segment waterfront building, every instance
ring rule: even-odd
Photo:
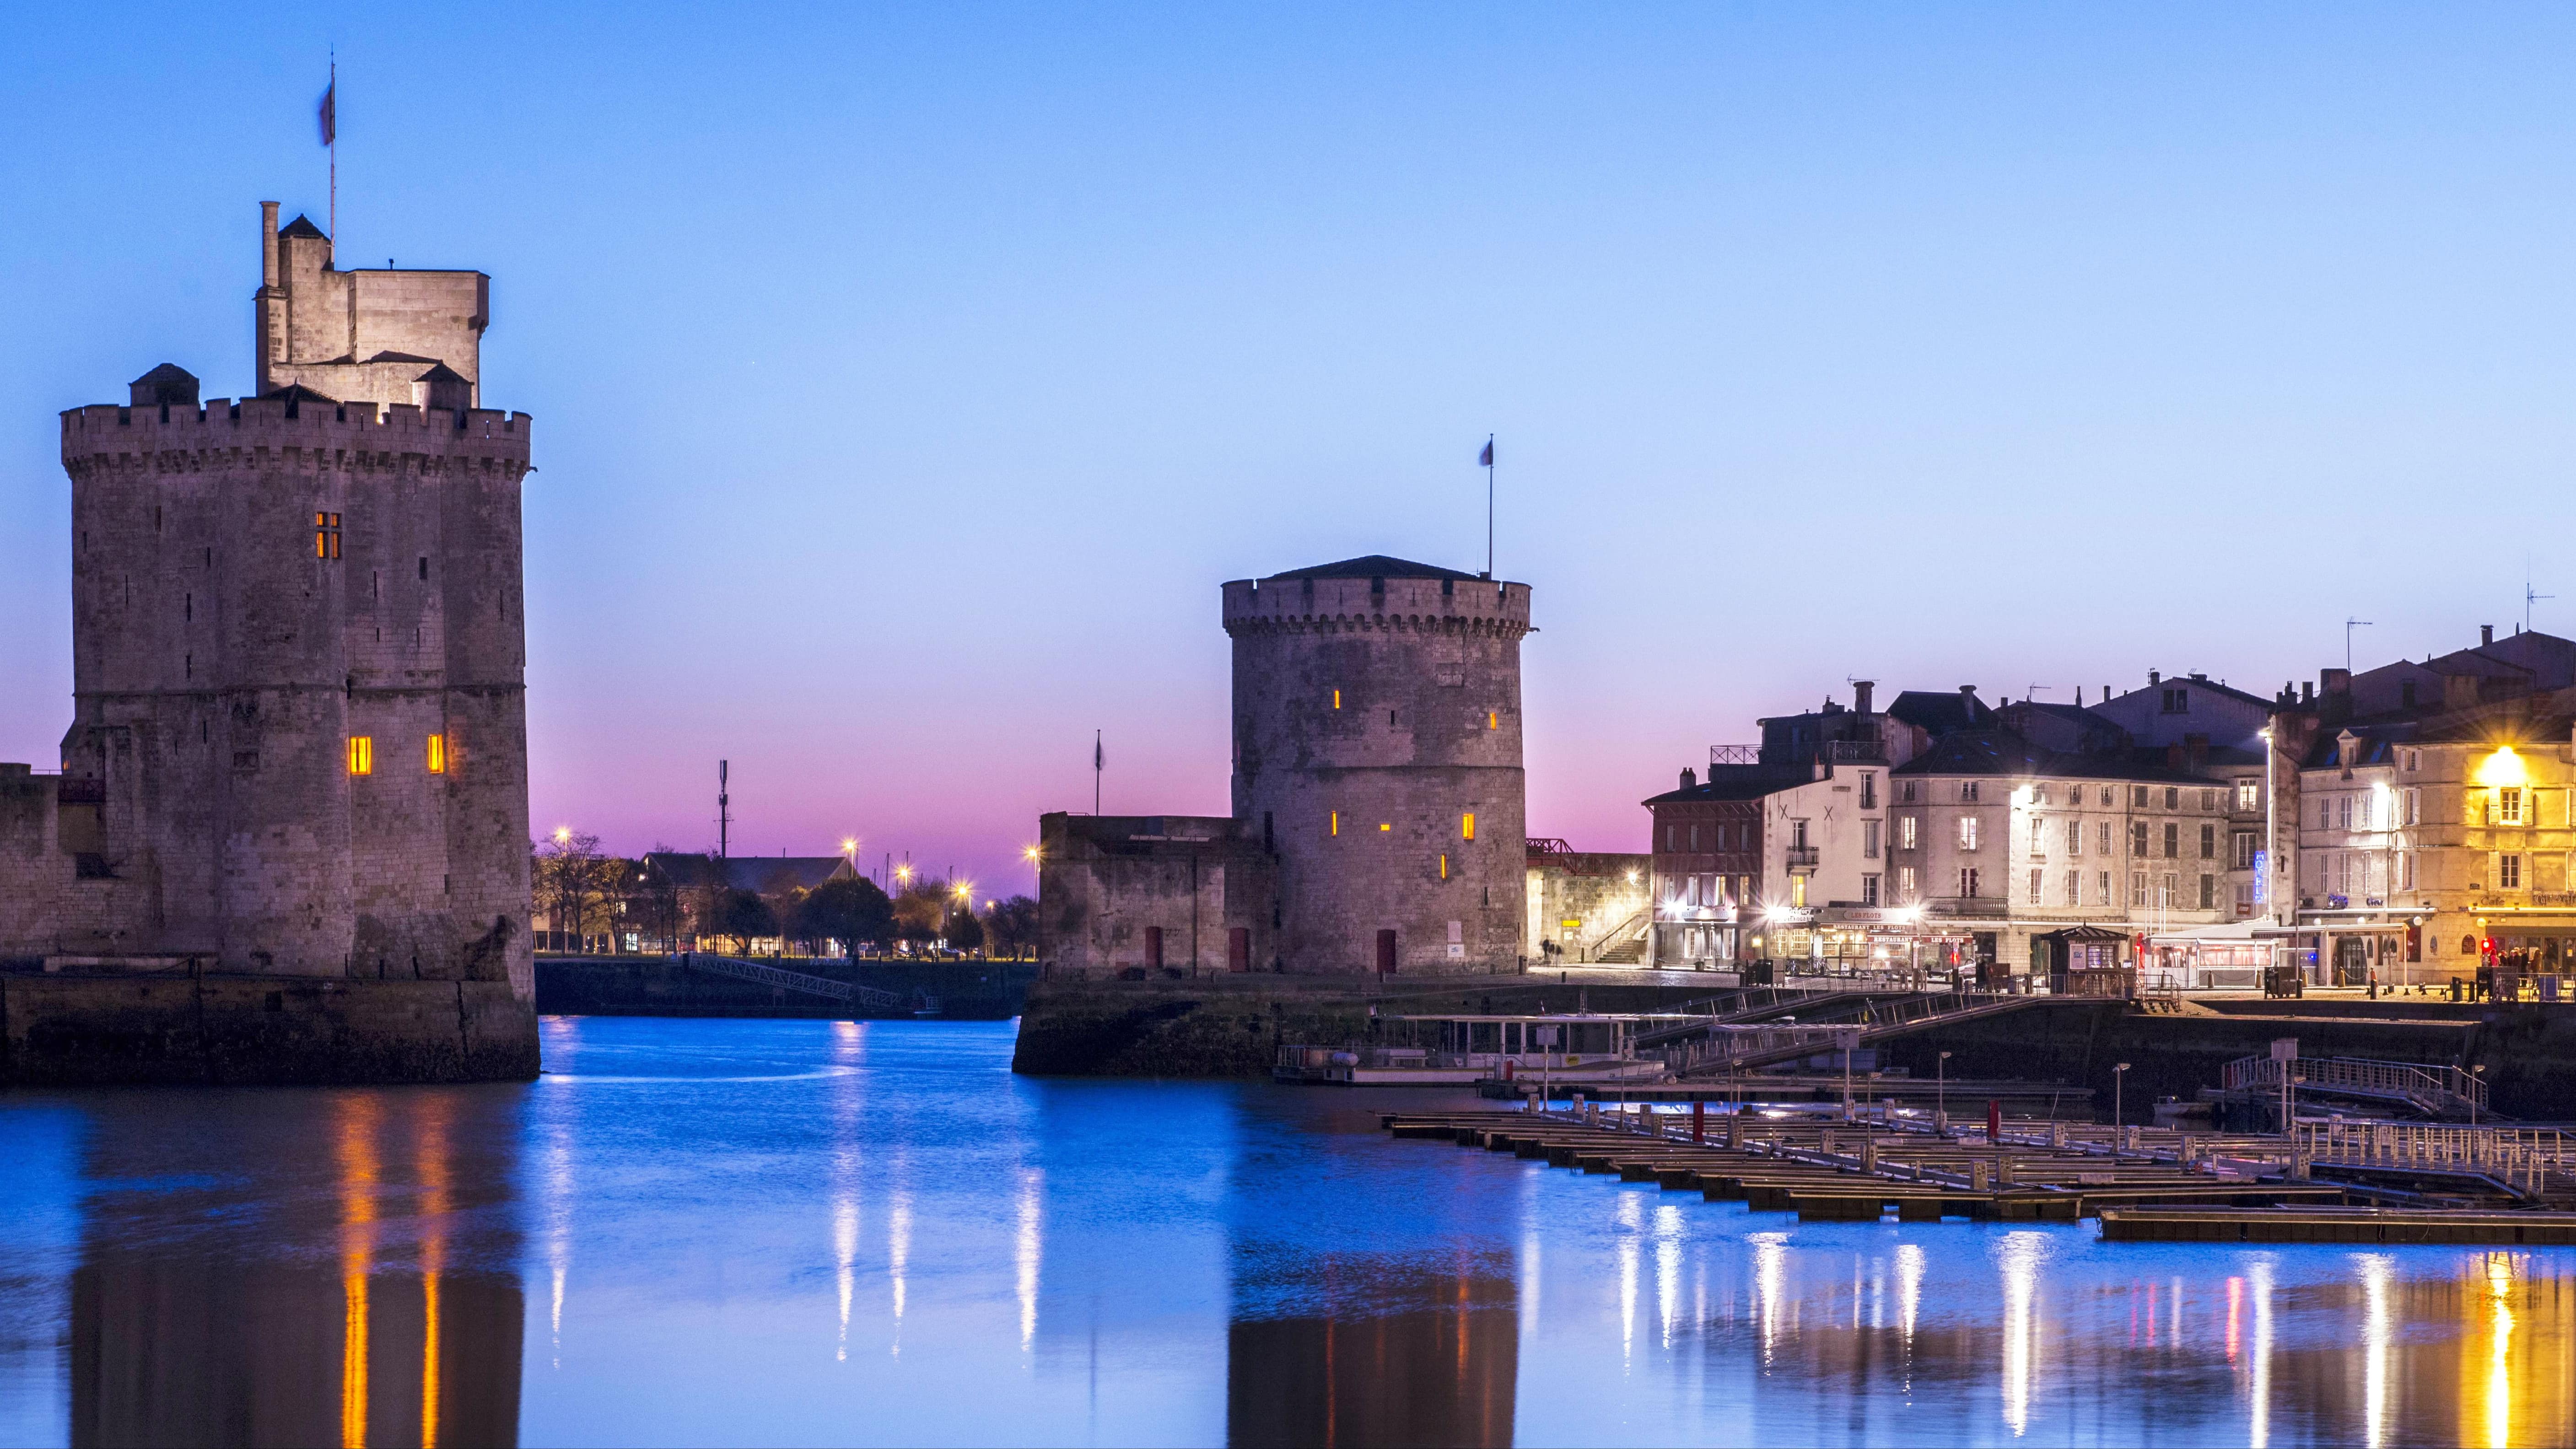
[[[125,403],[76,407],[61,414],[61,458],[71,486],[74,709],[54,776],[0,765],[0,961],[51,978],[8,995],[13,1040],[37,1024],[65,1059],[13,1054],[12,1072],[111,1078],[126,1070],[204,1078],[225,1040],[242,1041],[237,1076],[461,1077],[534,1075],[520,501],[530,458],[530,418],[481,406],[478,362],[489,281],[476,271],[337,270],[330,237],[263,202],[252,397],[201,402],[197,377],[166,363],[134,380]],[[157,994],[129,983],[175,974],[196,984]]]
[[[2318,690],[2318,729],[2298,765],[2300,808],[2284,818],[2298,839],[2292,945],[2318,981],[2357,986],[2375,977],[2384,986],[2473,979],[2482,966],[2521,976],[2576,970],[2576,727],[2576,641],[2524,631],[2497,641],[2489,628],[2479,646],[2417,663],[2401,661],[2356,675],[2323,670]]]
[[[1676,790],[1648,798],[1653,913],[1646,964],[1667,968],[1728,970],[1757,959],[1848,963],[1889,957],[1888,929],[1896,924],[1886,895],[1884,789],[1891,759],[1904,759],[1946,719],[1918,711],[1916,724],[1872,710],[1873,683],[1860,681],[1850,709],[1830,700],[1814,712],[1760,719],[1761,744],[1712,748],[1706,781],[1686,767]]]

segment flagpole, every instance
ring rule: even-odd
[[[1105,763],[1101,731],[1095,730],[1095,804],[1094,817],[1099,818],[1101,811],[1101,778]]]
[[[1485,452],[1486,465],[1488,470],[1488,560],[1487,577],[1492,578],[1494,570],[1494,524],[1495,502],[1494,468],[1494,435],[1490,434]]]
[[[329,80],[325,91],[333,109],[328,150],[329,162],[329,204],[330,238],[333,244],[335,268],[337,234],[336,211],[336,53],[334,48],[330,61]]]

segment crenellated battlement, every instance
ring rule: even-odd
[[[419,466],[418,459],[525,471],[530,457],[531,415],[490,409],[426,409],[415,406],[328,402],[310,395],[299,398],[214,399],[203,404],[127,405],[95,404],[62,411],[62,460],[75,479],[104,471],[196,471],[254,461],[262,454],[308,459],[313,465],[366,470]]]
[[[1519,637],[1530,629],[1530,589],[1527,584],[1471,578],[1366,577],[1282,578],[1230,581],[1222,586],[1222,621],[1230,636],[1257,631],[1333,632],[1384,630],[1431,633],[1496,633]]]

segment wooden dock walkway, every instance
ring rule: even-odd
[[[2553,1212],[2294,1207],[2240,1209],[2158,1206],[2106,1208],[2100,1215],[2103,1239],[2121,1241],[2244,1243],[2441,1244],[2488,1246],[2576,1246],[2576,1213]]]
[[[1395,1137],[1447,1141],[1674,1190],[1697,1190],[1708,1200],[1742,1200],[1752,1212],[1793,1211],[1803,1220],[1877,1220],[1892,1210],[1902,1222],[1949,1218],[2071,1221],[2110,1209],[2148,1206],[2232,1208],[2295,1204],[2325,1207],[2347,1202],[2346,1186],[2249,1174],[2272,1139],[2247,1139],[2139,1128],[2078,1127],[2064,1122],[2017,1122],[1990,1142],[1981,1129],[1939,1136],[1917,1125],[1823,1121],[1812,1117],[1603,1111],[1597,1103],[1578,1113],[1386,1113],[1382,1122]]]

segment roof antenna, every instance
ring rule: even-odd
[[[2524,631],[2530,632],[2532,625],[2532,605],[2534,601],[2544,599],[2555,599],[2550,595],[2540,595],[2534,592],[2531,576],[2531,559],[2527,551],[2526,560],[2526,588],[2525,593],[2526,613]]]
[[[2349,615],[2345,623],[2347,660],[2345,673],[2350,674],[2352,667],[2352,630],[2357,627],[2374,627],[2373,621],[2363,621]]]
[[[2030,697],[2043,690],[2053,689],[2053,686],[2047,686],[2033,683],[2026,686],[2026,703],[2030,702]]]

